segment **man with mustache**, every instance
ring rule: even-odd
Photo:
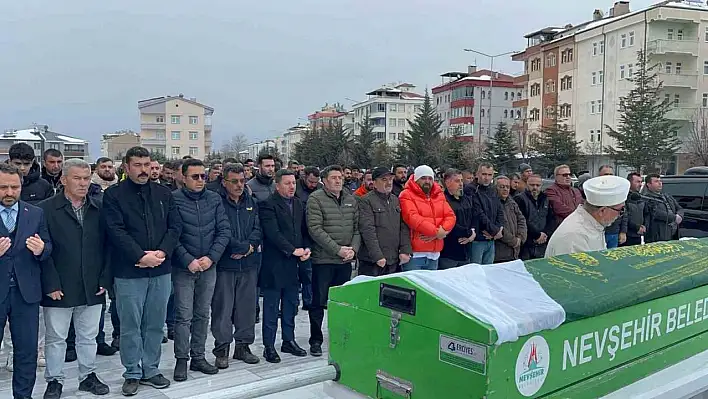
[[[248,181],[247,185],[250,187],[252,193],[256,198],[260,202],[267,200],[275,191],[275,186],[274,177],[276,168],[275,164],[275,160],[273,156],[268,154],[261,154],[258,158],[258,171],[254,178]]]
[[[447,269],[462,266],[467,264],[467,249],[476,236],[476,232],[478,228],[477,221],[474,217],[472,206],[472,199],[463,193],[464,182],[462,172],[456,169],[447,169],[444,174],[445,195],[446,199],[456,216],[456,222],[454,227],[450,234],[445,238],[439,261],[438,269]]]
[[[394,273],[403,265],[409,262],[413,252],[410,240],[410,231],[402,219],[399,199],[392,192],[394,175],[387,167],[377,167],[371,173],[373,189],[361,198],[359,203],[360,213],[359,223],[362,240],[362,244],[359,255],[359,273],[363,275],[377,276]]]
[[[151,161],[150,174],[150,179],[151,181],[156,183],[161,184],[160,176],[161,172],[161,166],[158,161],[154,160]]]
[[[525,191],[517,195],[514,199],[517,203],[526,221],[527,227],[527,239],[522,248],[520,256],[522,260],[528,260],[532,259],[543,258],[546,250],[551,222],[549,220],[552,216],[549,207],[548,199],[541,189],[542,185],[542,178],[538,175],[530,175],[527,180],[527,187]]]
[[[372,171],[369,170],[364,173],[363,177],[363,181],[361,185],[353,194],[358,197],[362,197],[374,189],[374,182],[372,176]]]
[[[407,179],[407,167],[402,164],[397,164],[393,166],[392,171],[394,176],[393,179],[393,186],[392,191],[393,195],[398,197],[403,190]]]
[[[399,197],[401,205],[402,217],[405,223],[409,226],[413,253],[412,259],[401,267],[404,271],[415,270],[437,270],[439,258],[444,245],[444,240],[454,227],[456,222],[456,215],[448,203],[442,189],[434,180],[434,173],[432,168],[426,165],[421,165],[416,168],[406,184],[405,188]]]
[[[116,295],[118,312],[121,323],[120,350],[121,361],[125,368],[122,392],[125,396],[136,395],[140,384],[147,385],[160,389],[168,387],[170,383],[159,370],[164,323],[169,295],[172,288],[171,273],[172,254],[179,241],[182,229],[182,221],[169,188],[149,181],[150,153],[145,147],[133,147],[126,152],[125,160],[127,179],[107,189],[104,195],[102,214],[108,234],[108,248]]]
[[[625,201],[629,192],[630,184],[628,180],[612,175],[594,177],[585,182],[583,186],[586,197],[586,201],[567,217],[563,221],[549,240],[545,255],[546,258],[561,255],[583,252],[606,250],[605,229],[624,213]]]
[[[61,188],[61,179],[62,165],[64,158],[60,150],[52,148],[45,150],[43,157],[43,161],[42,178],[47,181],[52,185],[55,195]]]

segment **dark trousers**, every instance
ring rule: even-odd
[[[620,245],[622,246],[626,246],[641,245],[641,237],[639,236],[635,236],[637,237],[627,235],[627,238],[624,244]]]
[[[398,268],[398,263],[384,266],[383,268],[378,266],[376,263],[359,260],[359,265],[358,274],[361,275],[371,276],[375,277],[378,276],[391,274],[396,272]]]
[[[218,271],[211,306],[211,331],[215,341],[213,354],[218,357],[225,357],[229,355],[229,346],[233,341],[235,345],[250,345],[254,343],[255,337],[255,328],[256,308],[254,300],[258,298],[257,293],[258,269],[254,268],[246,271]]]
[[[119,323],[113,320],[117,320],[117,313],[115,305],[115,300],[113,300],[108,308],[113,326],[114,326],[112,334],[113,338],[119,337],[120,332]],[[101,318],[99,322],[99,331],[96,337],[96,343],[101,344],[106,343],[104,330],[105,324],[105,318],[106,306],[104,303],[102,306]],[[68,335],[66,340],[67,350],[75,350],[75,344],[76,338],[73,321],[73,319],[70,324]]]
[[[260,288],[263,295],[263,316],[262,327],[263,345],[266,347],[274,347],[278,325],[278,311],[282,309],[281,326],[281,335],[283,341],[294,341],[295,317],[298,306],[298,285],[292,285],[284,288]]]
[[[39,302],[31,304],[25,302],[18,288],[14,286],[9,288],[8,294],[0,304],[0,342],[3,337],[5,324],[9,321],[11,337],[14,349],[13,355],[14,371],[12,375],[12,392],[15,397],[30,397],[35,384],[38,352],[37,344],[38,340],[39,318]]]
[[[465,260],[461,261],[455,260],[453,259],[440,257],[439,259],[438,266],[438,270],[442,270],[454,268],[466,265],[470,263]]]
[[[166,320],[166,324],[168,332],[174,332],[175,322],[175,316],[174,293],[174,289],[169,298],[167,306]]]
[[[312,302],[312,283],[311,285],[312,277],[312,264],[310,259],[304,262],[300,262],[298,266],[300,269],[299,274],[304,274],[305,279],[301,278],[301,281],[307,281],[301,284],[301,293],[303,305],[306,309],[309,308]]]
[[[321,345],[323,341],[322,325],[324,317],[324,312],[327,307],[328,293],[330,287],[342,285],[351,279],[352,268],[349,262],[344,264],[313,264],[312,280],[313,296],[312,304],[308,312],[310,324],[310,337],[309,341],[310,345],[317,344]]]

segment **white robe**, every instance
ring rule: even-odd
[[[564,220],[553,234],[547,246],[545,254],[545,258],[561,255],[582,252],[597,251],[607,249],[605,238],[605,228],[598,222],[580,205],[575,211]]]

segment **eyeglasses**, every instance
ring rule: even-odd
[[[566,178],[571,176],[571,173],[565,173],[561,174],[557,174],[556,176],[559,176],[566,177]]]
[[[189,176],[191,179],[196,181],[201,180],[205,180],[207,179],[207,175],[203,174],[191,174],[193,175],[189,175]]]
[[[624,215],[623,214],[625,210],[625,207],[618,209],[614,207],[605,207],[612,210],[616,212],[620,215]]]

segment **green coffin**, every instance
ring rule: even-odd
[[[655,244],[564,256],[526,262],[526,268],[547,294],[566,311],[566,322],[556,329],[540,331],[497,345],[497,333],[493,327],[412,281],[403,273],[331,289],[328,316],[331,361],[341,369],[341,384],[372,398],[556,398],[596,398],[618,389],[708,348],[708,239]],[[462,273],[455,270],[434,273]]]

